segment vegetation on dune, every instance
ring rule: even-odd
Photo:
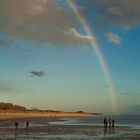
[[[5,111],[7,110],[11,111],[9,110],[20,111],[26,111],[27,110],[26,107],[19,105],[15,105],[11,103],[5,103],[1,102],[0,105],[0,110],[5,110]]]
[[[86,113],[82,111],[71,112],[67,112],[52,110],[42,110],[35,107],[30,108],[32,109],[28,109],[25,107],[20,105],[16,105],[11,103],[8,103],[0,102],[0,113],[19,113],[17,112],[26,113],[50,113],[54,114],[52,113],[56,114],[55,113],[59,114],[63,113],[67,113],[74,114],[72,113],[79,114],[85,114],[98,115],[102,115],[102,113]]]

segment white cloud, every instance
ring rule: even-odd
[[[74,14],[70,9],[59,8],[52,6],[52,1],[41,0],[0,0],[0,32],[2,32],[10,36],[15,36],[22,37],[26,39],[38,41],[43,42],[47,42],[60,45],[67,44],[78,44],[87,43],[93,39],[95,37],[83,35],[77,32],[76,28],[80,26],[80,24],[77,18]],[[54,0],[53,0],[54,3],[56,1]]]
[[[109,32],[105,34],[105,36],[108,41],[108,42],[116,44],[121,44],[121,40],[120,36],[114,33],[110,32]]]
[[[68,44],[66,43],[71,44],[77,44],[78,45],[90,42],[91,41],[96,40],[93,36],[85,35],[83,35],[77,32],[76,29],[72,28],[67,29],[69,30],[63,31],[63,33],[59,33],[63,36],[55,36],[55,39],[53,36],[54,41],[53,39],[53,42],[57,42],[55,41],[60,42],[58,41],[62,40],[64,41],[60,43]],[[61,30],[60,32],[62,32]]]

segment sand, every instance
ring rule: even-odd
[[[91,116],[95,116],[95,115],[87,113],[82,113],[68,112],[50,112],[46,113],[44,112],[45,113],[32,112],[28,113],[30,112],[26,113],[0,113],[0,121],[1,119],[16,118],[27,118],[25,117],[29,118],[42,117],[78,117]]]
[[[116,126],[115,128],[107,128],[107,129],[102,126],[85,126],[65,125],[53,125],[48,122],[58,121],[62,121],[61,119],[67,117],[57,116],[53,117],[51,116],[33,115],[28,115],[22,114],[18,115],[14,114],[10,115],[3,114],[0,118],[0,140],[27,140],[140,140],[140,130],[134,129],[132,129],[128,127],[120,127]],[[17,121],[20,123],[17,130],[15,130],[14,122]],[[29,129],[26,129],[26,122],[28,119],[30,123],[29,125]]]

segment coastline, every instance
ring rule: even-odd
[[[53,112],[41,113],[35,112],[37,113],[24,113],[20,112],[22,113],[0,113],[0,120],[12,119],[25,118],[39,118],[43,117],[42,118],[46,117],[48,118],[53,117],[51,118],[64,117],[84,117],[97,116],[89,113],[82,113],[66,112]]]
[[[51,124],[48,122],[62,121],[68,118],[69,117],[83,117],[86,115],[76,114],[72,115],[68,114],[59,115],[55,116],[51,114],[23,114],[16,114],[10,113],[7,114],[3,113],[5,114],[0,114],[0,139],[7,140],[7,139],[16,140],[14,139],[21,140],[25,139],[32,140],[43,140],[41,139],[48,140],[59,140],[57,139],[66,140],[105,140],[109,139],[112,140],[139,140],[140,138],[140,134],[139,130],[133,129],[129,127],[122,127],[118,126],[113,129],[111,128],[104,128],[103,125],[99,126],[81,125],[59,125]],[[20,123],[17,130],[15,130],[14,122],[17,121]],[[27,131],[25,124],[28,119],[30,123],[29,125],[29,129]]]

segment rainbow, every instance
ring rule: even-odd
[[[109,71],[108,67],[102,52],[98,44],[97,39],[96,41],[94,40],[90,42],[90,43],[96,54],[101,67],[105,78],[107,83],[108,83],[109,87],[107,88],[109,88],[109,92],[113,107],[114,113],[117,113],[117,106],[116,91],[114,87],[114,85],[110,74]],[[86,34],[90,36],[94,36],[90,29],[90,28],[87,21],[85,19],[77,8],[76,4],[75,4],[74,0],[66,0],[66,1],[70,7],[73,11],[74,13],[77,17],[84,30]]]

